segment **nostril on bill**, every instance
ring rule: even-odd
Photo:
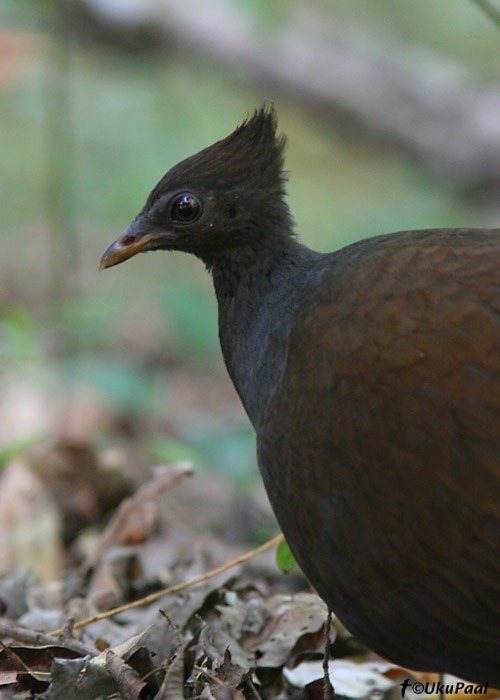
[[[131,245],[135,242],[136,238],[136,237],[131,235],[123,238],[121,242],[123,244],[121,245],[127,246]]]

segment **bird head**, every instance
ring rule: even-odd
[[[152,190],[142,211],[117,240],[106,250],[101,261],[101,269],[113,266],[139,253],[154,250],[178,250],[195,254],[209,265],[219,255],[234,249],[267,247],[274,237],[290,235],[292,222],[288,207],[284,199],[286,178],[283,171],[283,155],[286,137],[276,135],[277,122],[273,106],[263,106],[228,136],[171,168]]]

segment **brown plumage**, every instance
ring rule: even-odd
[[[406,666],[449,671],[480,681],[500,682],[500,629],[500,235],[476,231],[431,231],[398,234],[349,247],[340,254],[336,266],[300,309],[290,336],[287,366],[275,391],[260,443],[262,464],[269,465],[265,482],[284,532],[293,532],[292,545],[308,578],[356,636],[385,656]],[[297,528],[297,513],[306,513]]]
[[[181,249],[200,256],[212,273],[219,304],[219,332],[226,365],[257,433],[259,464],[274,511],[295,556],[318,592],[354,634],[383,656],[411,668],[450,672],[470,680],[500,686],[500,231],[454,230],[403,232],[362,241],[330,255],[317,254],[296,241],[284,195],[282,167],[283,140],[276,140],[274,111],[264,108],[222,141],[173,168],[156,187],[138,218],[102,257],[105,268],[146,249]]]

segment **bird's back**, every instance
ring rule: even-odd
[[[449,671],[472,680],[500,685],[500,231],[444,230],[393,234],[355,244],[322,260],[312,285],[305,289],[290,336],[286,366],[258,437],[260,466],[279,522],[298,560],[313,585],[355,635],[379,653],[409,667]]]

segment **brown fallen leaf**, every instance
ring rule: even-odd
[[[184,650],[181,649],[168,668],[160,689],[153,700],[184,700]]]
[[[59,579],[61,572],[62,547],[61,540],[61,521],[59,512],[44,483],[33,471],[24,458],[17,458],[7,464],[0,476],[0,575],[8,572],[16,565],[33,569],[43,581]]]
[[[78,652],[57,644],[40,646],[6,646],[0,642],[1,649],[0,654],[0,685],[9,685],[20,681],[23,686],[27,686],[27,675],[39,683],[49,685],[51,678],[51,668],[54,658],[73,659],[79,656]]]

